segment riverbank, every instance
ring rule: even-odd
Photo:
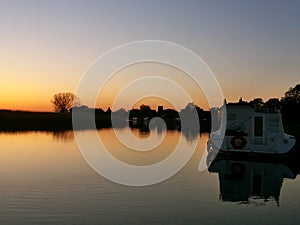
[[[13,111],[10,110],[0,110],[0,131],[51,131],[72,130],[72,114],[70,113],[40,112]],[[96,113],[95,116],[96,125],[97,129],[106,128],[112,127],[111,126],[110,114],[100,113]],[[300,137],[300,123],[284,122],[284,127],[286,133],[294,135],[296,137]],[[174,123],[170,120],[166,120],[168,129],[175,129],[176,127]],[[206,131],[210,131],[210,125],[201,123],[201,130]],[[126,126],[125,120],[120,123],[120,127]],[[83,129],[91,129],[88,127],[83,127]]]
[[[72,130],[72,113],[36,112],[15,111],[5,110],[0,110],[0,131],[53,131],[68,130]],[[111,127],[110,115],[96,115],[96,120],[97,128],[104,128]]]

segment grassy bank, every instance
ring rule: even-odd
[[[8,131],[43,130],[49,131],[56,130],[65,130],[72,129],[72,116],[68,113],[64,114],[58,113],[34,112],[12,111],[0,111],[0,131]]]
[[[51,131],[68,130],[72,130],[72,113],[62,113],[40,112],[32,112],[16,111],[2,110],[0,113],[0,131]],[[111,126],[110,119],[110,115],[96,115],[96,124],[97,128],[105,128]],[[89,127],[83,127],[83,129],[87,128]]]

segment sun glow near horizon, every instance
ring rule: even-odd
[[[288,89],[299,83],[299,29],[299,2],[286,3],[281,1],[248,3],[232,1],[220,2],[209,1],[177,2],[172,1],[154,2],[134,2],[125,0],[117,2],[105,1],[81,2],[71,3],[63,0],[59,3],[51,1],[36,2],[29,0],[25,2],[0,1],[1,48],[0,61],[0,109],[36,111],[53,111],[51,100],[54,94],[61,92],[75,92],[81,78],[91,63],[101,55],[116,47],[133,41],[154,39],[168,41],[187,47],[203,58],[216,76],[225,97],[228,101],[237,101],[241,96],[246,102],[260,96],[265,101],[271,98],[281,98]],[[83,100],[81,104],[105,109],[112,107],[115,97],[125,84],[140,76],[155,75],[162,75],[175,81],[188,91],[193,102],[205,109],[209,109],[206,97],[186,76],[175,69],[150,65],[130,67],[118,72],[116,78],[105,86],[96,104]],[[152,100],[148,99],[146,103],[153,108],[167,103],[158,99]],[[129,109],[138,105],[128,105],[126,101],[115,107]],[[188,103],[180,102],[180,108]]]
[[[208,111],[210,107],[203,92],[188,75],[178,69],[171,66],[159,63],[150,63],[148,62],[132,65],[122,69],[114,74],[111,79],[107,82],[99,93],[96,106],[89,102],[80,102],[90,107],[101,108],[105,110],[110,107],[114,111],[123,108],[127,110],[134,108],[138,108],[142,104],[149,105],[152,109],[156,109],[160,105],[164,107],[179,110],[185,107],[190,102],[184,102],[179,97],[176,103],[180,106],[177,107],[162,96],[142,97],[132,104],[128,104],[126,99],[120,104],[112,106],[119,93],[128,83],[133,82],[137,79],[144,77],[155,75],[163,77],[177,82],[177,84],[187,91],[190,96],[192,102],[204,109]],[[64,82],[56,84],[54,81],[44,83],[41,78],[34,80],[32,76],[29,80],[26,76],[18,76],[17,80],[13,74],[6,73],[10,75],[1,79],[0,100],[0,109],[20,110],[29,111],[43,111],[50,112],[55,111],[51,102],[54,94],[61,92],[71,92],[75,93],[77,85],[75,81],[66,85],[67,88],[63,88]],[[281,98],[289,87],[283,87],[276,85],[283,90],[280,95],[274,95],[275,91],[267,90],[263,93],[247,92],[246,91],[238,93],[239,88],[231,89],[225,87],[224,96],[229,102],[236,102],[241,97],[247,101],[260,96],[265,101],[271,98]],[[145,87],[141,86],[132,91],[132,94],[138,95],[142,95]],[[158,83],[153,85],[157,88],[164,89],[166,93],[170,90]],[[78,77],[78,83],[80,77],[78,73],[74,78]],[[44,84],[49,83],[49,85]]]

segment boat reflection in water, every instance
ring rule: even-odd
[[[295,179],[298,171],[297,166],[297,161],[287,158],[283,161],[279,160],[274,161],[260,160],[253,158],[251,160],[238,158],[217,156],[210,164],[208,171],[219,174],[220,197],[221,201],[239,202],[247,204],[252,203],[257,205],[264,204],[270,200],[275,200],[279,207],[279,198],[282,185],[285,178],[291,179]]]

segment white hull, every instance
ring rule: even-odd
[[[251,139],[247,137],[244,137],[245,142],[246,142],[244,147],[242,148],[236,148],[231,144],[232,140],[236,137],[232,136],[225,136],[222,144],[219,149],[219,150],[231,152],[239,152],[260,153],[281,154],[289,153],[288,152],[292,150],[296,142],[294,137],[290,135],[285,135],[281,138],[270,138],[270,140],[265,144],[259,144],[251,143]],[[209,142],[209,146],[214,146],[214,148],[217,148],[212,138]]]

